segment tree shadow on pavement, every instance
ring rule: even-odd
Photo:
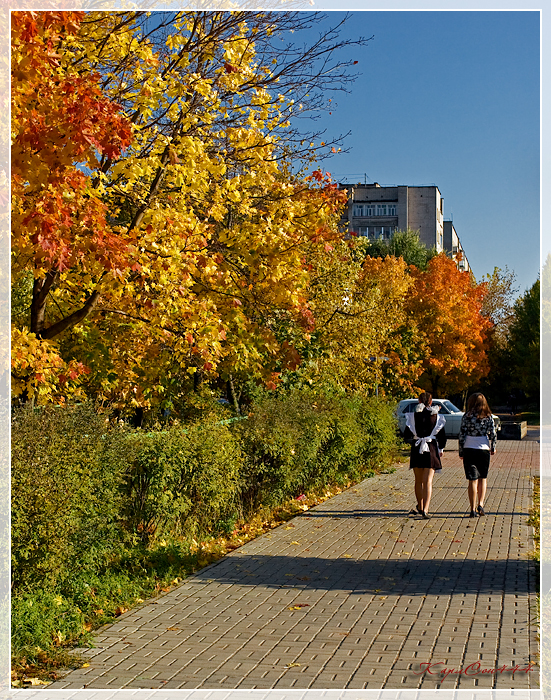
[[[483,593],[496,595],[506,593],[524,594],[534,591],[534,564],[528,560],[418,559],[373,559],[365,560],[316,558],[318,557],[253,554],[240,554],[236,552],[195,574],[195,579],[231,584],[280,588],[289,587],[307,590],[342,590],[357,593],[383,595],[438,595]]]

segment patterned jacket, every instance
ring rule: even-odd
[[[492,415],[482,418],[480,418],[471,413],[465,413],[462,418],[459,434],[459,456],[462,457],[466,436],[472,436],[487,437],[489,442],[490,450],[495,452],[497,437],[494,421]]]

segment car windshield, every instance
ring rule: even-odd
[[[452,403],[448,400],[443,400],[442,403],[450,412],[455,413],[461,413],[462,411]]]

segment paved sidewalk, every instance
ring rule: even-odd
[[[99,631],[95,648],[84,652],[90,666],[73,671],[47,689],[183,688],[226,689],[284,689],[523,688],[539,688],[539,667],[525,670],[538,659],[535,588],[537,571],[528,553],[532,547],[532,529],[526,524],[532,501],[532,486],[539,469],[539,443],[535,440],[500,442],[490,469],[485,517],[469,520],[466,483],[454,441],[449,441],[440,476],[435,474],[431,521],[406,515],[414,503],[412,481],[407,465],[400,465],[395,473],[369,479],[235,551],[191,577],[173,591],[121,616],[116,623]],[[457,671],[444,677],[439,671],[448,668]]]

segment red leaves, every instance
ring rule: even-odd
[[[270,390],[274,390],[276,389],[280,379],[280,373],[274,372],[271,373],[271,378],[270,380],[266,382],[266,388]]]
[[[62,272],[74,265],[95,261],[110,269],[119,269],[129,263],[126,247],[121,239],[110,232],[106,224],[105,207],[90,191],[90,178],[80,169],[83,163],[96,168],[98,152],[114,160],[132,140],[132,125],[120,112],[120,107],[109,100],[101,91],[99,74],[79,74],[60,66],[62,47],[67,35],[77,32],[83,13],[67,12],[15,12],[12,17],[13,71],[12,110],[13,139],[12,158],[13,191],[20,207],[20,220],[13,227],[26,229],[27,238],[35,248],[36,266],[47,265]],[[60,46],[60,56],[54,53],[52,47],[54,43]]]
[[[239,68],[225,61],[224,66],[225,72],[229,74],[233,73],[237,73],[240,72]]]
[[[301,358],[298,352],[294,347],[290,345],[288,341],[284,341],[282,344],[281,349],[283,356],[283,360],[287,368],[291,370],[295,370],[299,366],[301,362]]]
[[[308,331],[313,331],[315,328],[315,318],[311,310],[307,306],[303,306],[299,311],[298,324],[304,329]]]
[[[318,182],[322,182],[324,180],[324,176],[323,173],[319,170],[314,170],[311,177]]]

